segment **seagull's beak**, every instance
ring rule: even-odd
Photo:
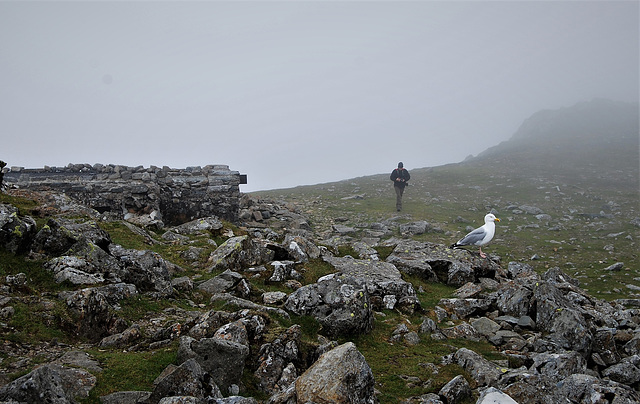
[[[500,219],[499,218],[495,218],[495,222],[496,221],[500,222]]]

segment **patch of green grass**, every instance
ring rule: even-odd
[[[110,222],[101,222],[100,227],[109,233],[113,242],[122,246],[127,249],[148,250],[158,253],[166,260],[175,264],[186,270],[191,274],[198,270],[198,266],[203,266],[208,258],[210,253],[216,249],[216,246],[211,244],[208,237],[199,235],[191,237],[189,245],[177,244],[164,242],[159,235],[152,232],[147,232],[156,242],[150,244],[147,238],[134,232],[121,221],[112,221]],[[192,267],[192,263],[185,260],[181,254],[190,247],[198,247],[203,249],[200,259],[196,264],[196,268]]]
[[[456,351],[455,346],[469,346],[470,341],[462,340],[451,340],[441,341],[432,339],[427,335],[421,335],[421,343],[412,346],[403,341],[390,342],[394,329],[401,323],[405,323],[413,332],[418,330],[420,323],[420,317],[416,317],[411,320],[396,312],[385,311],[385,316],[377,318],[372,332],[367,335],[362,335],[352,339],[365,358],[372,370],[376,381],[376,387],[381,393],[378,397],[380,403],[396,403],[400,400],[429,393],[436,393],[454,377],[461,374],[471,380],[461,367],[454,365],[441,366],[441,358]],[[489,343],[473,343],[475,350],[489,359],[501,358]],[[438,372],[430,372],[433,365],[437,366]]]
[[[20,196],[10,195],[0,191],[0,203],[9,204],[15,206],[18,210],[19,214],[23,216],[32,214],[33,210],[37,208],[39,205],[35,200],[28,198]]]
[[[304,264],[302,271],[302,281],[303,285],[311,284],[316,282],[320,277],[331,274],[336,272],[336,269],[330,264],[324,261],[320,258],[316,258],[318,259],[313,259],[308,262]]]
[[[2,334],[3,339],[18,343],[22,343],[35,344],[39,342],[48,342],[55,340],[69,342],[70,338],[62,330],[62,322],[66,322],[70,325],[70,319],[64,309],[57,306],[52,310],[48,310],[41,305],[36,305],[29,303],[19,302],[15,302],[11,304],[15,311],[14,315],[9,319],[8,324],[11,331]]]
[[[373,248],[377,251],[379,257],[382,261],[386,260],[393,251],[395,247],[391,246],[377,246]]]
[[[0,276],[5,277],[8,275],[16,275],[23,272],[27,278],[26,285],[17,287],[20,292],[27,294],[36,294],[44,292],[56,292],[68,289],[74,287],[66,283],[57,283],[51,273],[43,268],[44,261],[38,260],[29,260],[23,255],[17,255],[3,248],[0,248]]]
[[[157,299],[147,295],[137,295],[120,300],[120,305],[121,309],[118,313],[119,316],[129,321],[134,322],[152,313],[159,313],[170,307],[179,307],[187,310],[191,310],[193,309],[187,301],[179,300]]]
[[[91,350],[87,351],[100,363],[103,371],[96,374],[97,384],[91,391],[89,397],[79,400],[82,404],[99,404],[101,396],[121,391],[152,391],[154,381],[168,365],[176,363],[177,347],[173,347],[155,351],[133,352]]]
[[[441,283],[436,283],[428,282],[418,276],[410,276],[405,274],[403,276],[405,280],[413,285],[423,310],[427,311],[436,306],[441,299],[453,297],[454,291],[458,288]]]

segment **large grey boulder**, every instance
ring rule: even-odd
[[[125,249],[119,246],[114,246],[109,249],[113,256],[117,258],[120,267],[113,268],[114,271],[118,271],[119,278],[124,282],[134,284],[140,292],[153,294],[158,297],[167,297],[173,295],[172,277],[172,273],[178,270],[175,265],[165,260],[157,253],[147,250],[139,250]]]
[[[290,258],[294,261],[299,262],[307,262],[311,259],[315,259],[321,256],[320,248],[307,238],[300,235],[292,234],[287,234],[282,244],[284,248],[288,253]]]
[[[580,306],[571,301],[568,297],[568,291],[576,287],[568,282],[558,282],[550,276],[547,281],[541,281],[533,293],[533,303],[536,307],[536,323],[538,328],[543,331],[549,333],[548,339],[563,349],[577,351],[586,355],[590,350],[593,339],[593,334]]]
[[[104,275],[100,273],[95,273],[95,268],[90,261],[80,257],[74,256],[60,256],[44,263],[43,267],[52,273],[56,282],[61,283],[65,281],[77,285],[87,285],[105,283]]]
[[[77,321],[76,325],[78,334],[89,339],[91,341],[96,342],[109,335],[121,332],[126,328],[126,323],[118,317],[114,308],[122,299],[138,295],[138,291],[134,285],[120,283],[116,284],[99,287],[82,289],[77,291],[67,292],[60,293],[60,296],[65,302],[69,311]]]
[[[482,391],[476,403],[477,404],[519,404],[514,400],[507,394],[493,387],[489,387]]]
[[[533,297],[533,291],[519,282],[513,281],[500,282],[498,289],[494,294],[496,298],[496,305],[500,311],[501,314],[519,317],[529,315],[531,308],[531,301]]]
[[[64,255],[68,255],[67,252],[73,245],[84,239],[84,243],[91,244],[105,251],[112,242],[109,233],[101,229],[95,221],[83,221],[79,222],[74,220],[62,218],[51,218],[43,228],[38,231],[34,238],[31,248],[31,253],[40,256],[54,257]]]
[[[592,360],[602,366],[609,366],[618,363],[621,358],[616,343],[616,335],[617,333],[615,328],[601,327],[593,332],[594,337],[592,345]]]
[[[450,380],[447,384],[441,388],[438,394],[446,399],[446,403],[450,404],[454,404],[462,402],[472,396],[471,387],[467,381],[463,376],[459,375]]]
[[[280,308],[257,304],[250,300],[234,296],[228,293],[219,293],[212,296],[210,300],[212,303],[220,301],[224,302],[226,306],[242,308],[253,310],[260,312],[274,313],[281,316],[285,318],[289,318],[288,312]]]
[[[295,389],[298,403],[304,403],[311,402],[319,404],[372,404],[376,402],[374,391],[374,378],[371,370],[364,357],[357,349],[354,343],[348,342],[333,349],[324,354],[295,381]]]
[[[485,359],[480,355],[466,348],[461,348],[454,354],[453,358],[455,362],[469,373],[473,379],[477,382],[479,386],[497,386],[499,380],[503,372],[499,366]]]
[[[34,219],[28,216],[22,217],[18,215],[18,209],[12,205],[0,203],[0,246],[14,253],[24,252],[28,250],[33,238],[36,233],[36,223]]]
[[[627,404],[636,404],[640,402],[640,394],[629,386],[613,381],[601,379],[594,376],[582,374],[575,374],[569,376],[557,384],[556,388],[548,393],[553,399],[552,403],[566,402],[577,403],[604,403]]]
[[[468,299],[444,298],[439,301],[438,305],[444,308],[449,314],[455,314],[458,318],[463,319],[476,315],[483,315],[490,307],[492,302],[488,299],[474,299],[472,298]]]
[[[293,279],[298,280],[302,278],[302,275],[295,269],[296,265],[295,261],[287,260],[277,260],[269,263],[269,266],[273,268],[272,274],[269,279],[269,282],[284,282]]]
[[[221,245],[210,255],[209,260],[210,265],[207,270],[209,272],[229,269],[238,270],[254,266],[263,265],[273,260],[274,255],[274,251],[268,248],[265,243],[259,240],[250,238],[249,236],[236,236],[228,239]]]
[[[249,354],[249,347],[245,345],[229,340],[221,338],[203,338],[199,340],[195,340],[191,337],[181,336],[177,357],[178,363],[183,363],[191,359],[195,359],[205,372],[209,373],[214,382],[221,390],[225,395],[235,390],[240,384],[245,365],[245,360]]]
[[[401,272],[391,263],[373,260],[364,260],[348,257],[325,257],[324,259],[338,270],[340,274],[352,278],[366,290],[375,306],[377,302],[383,302],[385,298],[394,297],[395,304],[388,309],[394,309],[396,305],[401,310],[412,314],[420,305],[418,298],[412,284],[402,279]],[[380,309],[383,307],[374,307]]]
[[[120,333],[119,333],[108,336],[104,338],[100,341],[99,346],[103,348],[108,347],[115,348],[113,347],[121,348],[125,347],[142,338],[142,332],[139,325],[135,324]]]
[[[529,369],[533,371],[548,377],[553,381],[558,382],[573,374],[582,374],[587,373],[587,362],[580,354],[574,351],[569,351],[562,353],[541,353],[532,355],[533,363]]]
[[[474,282],[483,277],[493,278],[498,273],[502,274],[503,271],[499,264],[487,259],[481,259],[475,254],[462,250],[452,249],[440,244],[407,240],[402,240],[396,246],[386,261],[392,263],[402,272],[419,275],[429,281],[437,281],[454,286],[461,286],[468,282]]]
[[[226,311],[221,311],[211,310],[201,314],[195,319],[193,324],[188,331],[188,335],[196,340],[207,337],[212,337],[217,332],[219,328],[228,323],[237,320],[237,316]]]
[[[164,397],[179,396],[188,396],[200,399],[209,397],[222,398],[222,394],[214,382],[208,376],[198,362],[194,359],[190,359],[177,366],[172,366],[166,369],[156,382],[153,392],[144,402],[146,404],[158,404]]]
[[[374,319],[367,288],[361,282],[352,277],[333,274],[322,278],[316,283],[304,286],[289,295],[284,306],[287,310],[298,315],[313,315],[322,325],[322,332],[331,337],[354,335],[371,332]]]
[[[225,270],[224,272],[198,285],[197,289],[204,291],[211,294],[231,292],[232,294],[238,290],[240,291],[249,290],[250,288],[240,273],[230,270]],[[240,282],[244,284],[240,288],[239,286]],[[245,295],[243,292],[241,295]]]
[[[296,324],[287,329],[271,342],[262,345],[258,354],[258,368],[254,373],[261,389],[271,394],[285,389],[289,384],[285,383],[285,371],[288,367],[290,372],[296,370],[294,364],[300,362],[300,351],[299,347],[300,343],[301,327]],[[291,370],[290,366],[294,366]]]
[[[558,384],[548,377],[528,370],[524,368],[513,370],[506,371],[501,379],[498,388],[505,394],[517,402],[523,404],[527,403],[538,404],[556,404],[565,400],[557,401],[557,398],[553,396]]]
[[[632,386],[640,382],[640,356],[634,355],[624,359],[620,362],[603,370],[602,375],[614,381]]]
[[[70,368],[55,364],[46,364],[0,388],[0,401],[26,403],[75,404],[75,397],[87,397],[89,392],[96,385],[96,378],[90,373],[82,369]]]
[[[171,232],[181,235],[189,235],[202,234],[202,233],[214,236],[217,235],[224,226],[218,217],[212,216],[204,217],[181,224],[170,229]]]

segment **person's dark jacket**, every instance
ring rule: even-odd
[[[408,171],[406,169],[402,168],[397,168],[392,171],[392,172],[390,176],[390,180],[394,182],[394,186],[402,187],[403,188],[407,185],[407,181],[411,180],[410,179],[410,175]]]

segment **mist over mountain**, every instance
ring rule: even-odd
[[[541,174],[570,177],[578,181],[590,181],[598,178],[602,179],[606,178],[617,186],[638,188],[639,155],[639,103],[616,102],[603,99],[596,99],[557,110],[544,110],[536,113],[524,122],[515,134],[508,140],[488,149],[477,156],[466,160],[466,164],[503,166],[507,169],[516,169],[521,173],[534,175]]]

